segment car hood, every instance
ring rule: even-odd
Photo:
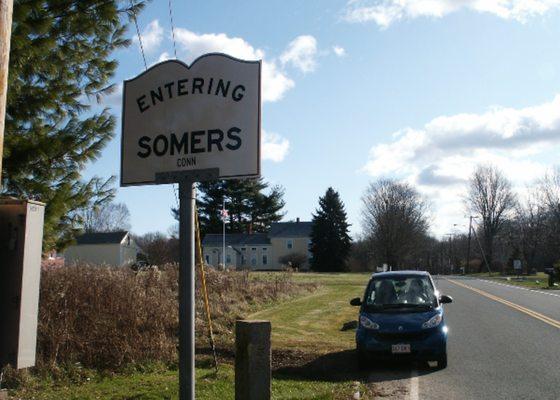
[[[362,315],[364,315],[372,321],[379,325],[379,332],[386,332],[415,331],[423,329],[421,325],[437,314],[443,314],[442,306],[434,309],[423,312],[388,312],[380,313],[362,312]]]

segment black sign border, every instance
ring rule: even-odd
[[[153,65],[133,78],[123,81],[123,95],[122,104],[121,127],[121,147],[120,174],[119,179],[120,183],[120,187],[154,185],[159,185],[155,178],[149,181],[129,183],[123,183],[123,166],[124,144],[123,136],[124,134],[124,126],[126,107],[125,109],[126,99],[126,83],[131,82],[141,77],[160,65],[168,63],[177,63],[185,67],[190,70],[198,61],[204,58],[214,56],[221,56],[239,62],[250,64],[259,64],[258,91],[258,118],[257,122],[258,136],[257,167],[257,174],[219,176],[219,179],[257,178],[261,176],[261,138],[262,134],[261,127],[262,89],[261,85],[262,69],[262,60],[254,60],[254,61],[239,59],[224,53],[215,52],[202,55],[195,59],[190,65],[178,59],[172,59],[163,61]],[[197,170],[184,170],[186,174]]]

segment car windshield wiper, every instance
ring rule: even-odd
[[[402,308],[410,306],[410,304],[404,303],[392,303],[390,304],[382,304],[382,308],[390,309],[395,308]]]
[[[420,308],[429,309],[433,308],[433,305],[429,304],[407,304],[405,305],[409,307]]]

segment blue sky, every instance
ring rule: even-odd
[[[196,2],[172,0],[178,58],[188,62],[204,52],[223,51],[239,58],[263,58],[263,124],[264,138],[262,173],[267,182],[285,187],[286,219],[310,219],[319,198],[330,185],[339,191],[346,206],[354,236],[360,232],[361,197],[370,182],[381,177],[394,177],[414,184],[432,203],[432,232],[439,236],[451,231],[453,224],[464,223],[465,210],[462,201],[466,180],[477,163],[493,163],[504,171],[521,195],[556,162],[560,140],[560,72],[560,0],[481,0],[289,1],[214,1]],[[117,200],[129,205],[133,232],[167,231],[174,222],[169,209],[177,203],[171,185],[118,188]],[[153,0],[138,18],[148,64],[173,56],[168,1]],[[100,159],[87,167],[86,176],[119,174],[120,128]],[[115,80],[116,84],[145,70],[136,39],[133,46],[116,54],[119,64]],[[120,116],[120,92],[104,100]],[[133,26],[129,37],[136,37]]]

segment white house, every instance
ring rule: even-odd
[[[225,235],[226,244],[225,259],[226,266],[241,269],[264,270],[280,270],[284,265],[279,261],[281,257],[294,253],[307,255],[308,259],[312,256],[309,250],[311,227],[311,222],[302,222],[298,219],[294,222],[288,222],[272,223],[269,233],[258,233],[250,234],[234,233]],[[202,242],[204,259],[207,264],[215,266],[222,264],[223,234],[206,234]],[[304,269],[308,268],[309,263],[305,264]]]
[[[270,241],[267,235],[262,233],[248,234],[243,234],[236,233],[232,234],[226,234],[226,253],[225,265],[237,268],[248,267],[252,269],[271,269],[271,248]],[[202,243],[203,247],[203,253],[206,264],[217,266],[222,263],[223,245],[223,236],[220,234],[206,234]]]
[[[104,232],[86,233],[76,238],[76,244],[68,247],[64,253],[65,263],[67,265],[81,262],[91,264],[119,266],[130,265],[136,262],[137,254],[139,250],[137,246],[132,239],[129,232],[122,231],[116,232]]]

